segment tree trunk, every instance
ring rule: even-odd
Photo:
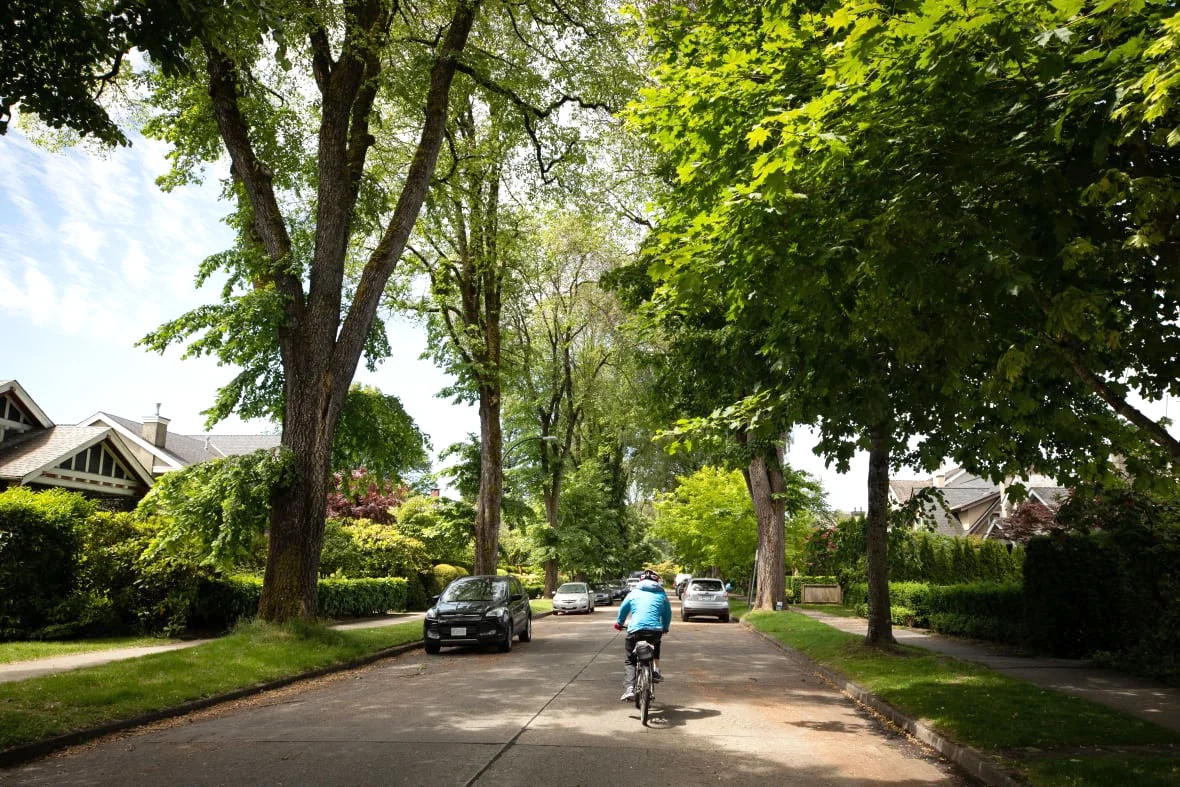
[[[785,490],[785,480],[782,471],[783,454],[780,447],[769,446],[753,455],[744,474],[758,521],[758,556],[756,570],[755,598],[750,601],[754,609],[774,610],[778,602],[785,602],[785,557],[784,504],[780,496]],[[743,435],[738,441],[747,442]]]
[[[286,401],[282,445],[291,452],[295,475],[293,483],[274,492],[271,503],[268,557],[258,614],[265,620],[279,622],[298,617],[314,617],[317,612],[318,571],[324,531],[332,442],[344,395],[339,386],[310,384],[309,371],[314,374],[318,365],[311,360],[297,370],[291,366],[286,377]]]
[[[888,435],[885,427],[878,425],[871,428],[868,476],[868,507],[866,521],[866,549],[868,584],[868,630],[865,642],[871,645],[885,645],[895,643],[892,633],[888,576],[888,486],[889,454]]]
[[[543,493],[548,525],[553,534],[557,534],[559,509],[559,500],[561,483],[559,472],[554,472],[550,483],[546,484]],[[555,591],[559,583],[557,558],[553,557],[544,562],[545,583],[544,592],[546,598]],[[542,451],[547,450],[542,444]]]
[[[479,409],[481,432],[481,464],[480,485],[476,511],[475,530],[475,557],[474,574],[495,575],[497,566],[498,534],[501,522],[503,483],[501,410],[499,379],[480,385]]]

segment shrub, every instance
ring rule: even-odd
[[[1013,643],[1020,641],[1022,626],[1023,589],[1020,584],[979,582],[944,586],[912,582],[890,583],[890,610],[893,623],[930,629],[945,634]],[[857,583],[849,587],[845,594],[845,603],[861,615],[867,614],[867,584]]]
[[[338,575],[351,578],[411,577],[430,565],[425,545],[419,540],[401,533],[395,525],[387,525],[361,520],[328,520],[325,529],[324,546],[321,555],[320,576]]]
[[[427,574],[428,580],[428,596],[440,595],[447,585],[455,579],[470,574],[466,569],[448,564],[438,564]]]
[[[0,639],[26,636],[45,626],[59,621],[70,610],[61,608],[73,589],[77,541],[75,524],[93,514],[96,506],[79,494],[58,489],[37,492],[25,487],[15,487],[0,493]]]
[[[407,594],[409,581],[401,577],[388,578],[346,579],[321,579],[318,586],[318,599],[319,615],[323,617],[354,617],[378,615],[395,610],[402,611],[406,609]]]

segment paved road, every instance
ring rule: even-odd
[[[652,727],[642,728],[635,707],[619,703],[622,639],[610,626],[615,608],[606,607],[589,616],[550,617],[536,623],[534,642],[519,645],[509,654],[452,649],[432,658],[418,651],[313,684],[267,694],[241,706],[0,773],[0,783],[69,785],[244,784],[293,785],[603,785],[794,784],[817,785],[961,785],[970,783],[906,739],[888,731],[831,688],[742,626],[708,621],[674,622],[662,663],[667,679],[657,690]]]

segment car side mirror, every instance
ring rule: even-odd
[[[556,595],[556,591],[554,590],[555,591],[551,591],[549,595],[552,597],[553,597]]]
[[[522,595],[524,594],[514,593],[510,595],[510,601],[515,602],[523,600],[524,596]]]
[[[440,599],[440,595],[433,595],[431,598],[431,604],[432,606],[437,605]]]

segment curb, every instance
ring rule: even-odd
[[[223,703],[240,699],[284,687],[299,682],[353,669],[422,648],[422,639],[384,649],[354,660],[297,674],[223,693],[125,719],[113,721],[46,739],[23,744],[0,750],[0,768],[12,767],[43,757],[56,751],[107,735],[190,713]],[[534,620],[550,616],[552,611],[533,614]]]
[[[773,637],[756,629],[743,619],[741,625],[778,648],[801,660],[811,669],[833,684],[845,695],[875,712],[906,732],[990,787],[1022,787],[1023,783],[1017,780],[989,757],[976,749],[955,743],[923,722],[910,717],[865,688],[851,681],[840,673],[821,664],[805,654],[784,644]]]

